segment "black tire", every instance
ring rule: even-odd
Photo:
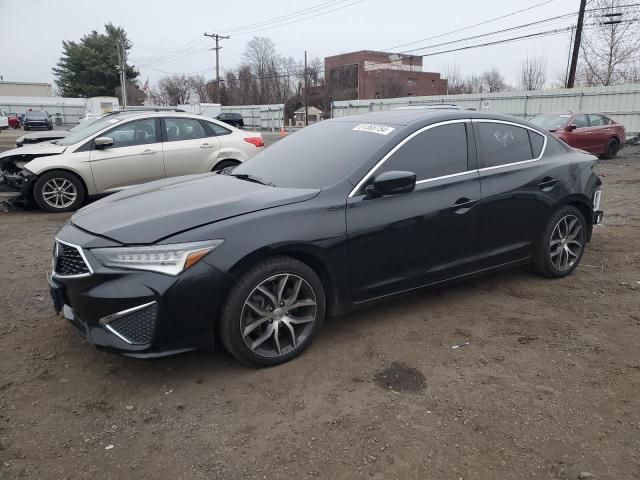
[[[219,171],[224,169],[227,168],[236,166],[240,164],[240,162],[233,160],[223,160],[215,165],[212,171]]]
[[[607,146],[605,152],[602,156],[602,158],[607,159],[612,159],[616,157],[618,152],[620,148],[620,143],[617,138],[612,138],[608,141]]]
[[[41,175],[34,184],[33,191],[34,199],[40,208],[45,211],[55,213],[67,212],[76,210],[83,204],[85,197],[85,190],[83,184],[77,176],[69,172],[58,170],[54,170]],[[47,191],[50,192],[50,188],[54,182],[58,184],[67,186],[64,191],[68,193],[75,193],[75,197],[71,201],[71,196],[60,196],[61,206],[57,208],[50,196],[52,194],[47,195]]]
[[[276,365],[288,361],[303,352],[309,345],[321,327],[326,312],[326,299],[323,286],[318,276],[309,266],[293,258],[282,256],[278,256],[260,262],[239,277],[230,291],[221,312],[218,325],[218,334],[225,349],[238,360],[248,365],[264,367]],[[243,332],[242,317],[246,302],[250,299],[259,286],[269,279],[285,275],[290,275],[294,278],[301,278],[305,283],[305,288],[311,288],[315,299],[315,320],[310,324],[309,328],[299,325],[295,328],[306,328],[306,334],[298,344],[294,346],[290,344],[286,345],[287,351],[283,350],[275,356],[265,356],[257,353],[244,341]],[[289,331],[282,327],[282,333],[279,338],[284,342],[289,342]],[[275,345],[274,337],[270,335],[263,345]],[[264,332],[275,321],[271,320],[261,326]],[[282,311],[289,307],[283,306]],[[274,317],[278,311],[273,311]],[[274,323],[281,323],[277,319]]]
[[[546,226],[542,235],[535,248],[532,264],[535,271],[540,275],[551,278],[560,278],[571,274],[578,266],[584,253],[586,245],[587,229],[588,226],[582,213],[579,209],[571,205],[567,205],[556,211]],[[580,225],[580,231],[576,238],[581,244],[580,252],[572,251],[578,256],[570,256],[566,253],[561,253],[561,260],[563,255],[567,255],[568,262],[572,262],[564,268],[559,268],[552,259],[552,243],[557,241],[553,238],[556,228],[561,220],[567,218],[575,218]],[[564,244],[558,244],[560,248],[564,248]]]

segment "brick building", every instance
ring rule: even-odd
[[[325,79],[328,96],[333,100],[343,100],[385,98],[412,96],[443,95],[447,93],[447,80],[441,78],[439,73],[422,71],[422,57],[417,56],[371,51],[359,51],[329,57],[325,57]]]

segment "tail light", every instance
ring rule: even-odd
[[[254,145],[259,148],[265,146],[264,141],[262,137],[245,137],[244,140],[245,141]]]

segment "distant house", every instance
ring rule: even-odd
[[[322,119],[323,112],[319,109],[313,106],[308,106],[308,123],[310,124],[318,122]],[[295,111],[294,112],[294,122],[295,126],[305,126],[305,109],[306,108],[302,107]]]

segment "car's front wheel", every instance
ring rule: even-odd
[[[223,160],[214,166],[213,170],[214,172],[222,170],[226,168],[238,166],[240,162],[233,160]]]
[[[578,208],[569,205],[563,207],[556,212],[547,225],[541,239],[536,247],[533,264],[535,269],[539,274],[552,278],[563,277],[573,272],[577,267],[582,257],[586,244],[587,225],[583,214]]]
[[[239,360],[247,364],[259,366],[272,366],[289,360],[301,353],[311,342],[321,325],[325,315],[325,295],[322,283],[314,271],[304,263],[289,257],[275,257],[261,262],[243,274],[232,288],[228,296],[220,318],[219,330],[220,338],[227,351]]]
[[[41,209],[50,212],[62,212],[75,211],[82,205],[85,195],[84,188],[80,180],[73,174],[63,171],[52,171],[44,174],[38,178],[34,185],[33,193],[35,201]]]

